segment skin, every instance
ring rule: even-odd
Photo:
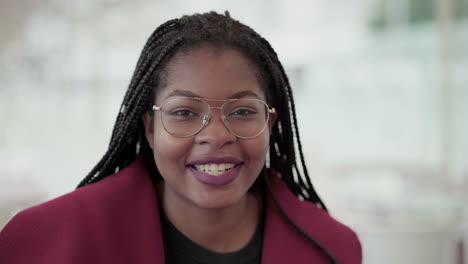
[[[217,252],[231,252],[242,248],[251,238],[256,228],[259,216],[260,202],[255,195],[248,191],[258,176],[264,164],[269,144],[269,138],[276,116],[272,115],[267,128],[258,136],[252,139],[240,139],[230,133],[222,122],[218,111],[214,111],[208,125],[194,137],[178,138],[168,134],[161,125],[160,117],[157,113],[152,121],[150,114],[145,114],[144,119],[146,137],[153,151],[156,164],[164,180],[160,184],[158,192],[167,216],[176,227],[189,238],[204,247]],[[167,65],[165,86],[160,88],[156,94],[156,106],[168,97],[183,94],[210,99],[227,99],[239,93],[244,94],[243,98],[257,98],[265,101],[265,97],[252,62],[239,52],[233,49],[216,49],[212,47],[200,47],[193,50],[175,55]],[[192,161],[208,157],[227,157],[235,157],[242,161],[238,177],[231,183],[221,186],[212,186],[201,183],[195,178],[187,165]]]

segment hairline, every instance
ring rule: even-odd
[[[174,53],[168,55],[160,66],[158,71],[155,72],[157,81],[152,89],[153,98],[152,104],[156,102],[156,98],[160,90],[166,88],[168,84],[169,69],[171,64],[176,63],[178,59],[184,56],[188,56],[192,52],[203,49],[209,49],[218,55],[229,50],[233,50],[237,52],[247,60],[248,66],[252,68],[261,89],[268,104],[271,104],[272,91],[269,90],[268,81],[264,78],[273,78],[269,74],[267,70],[263,68],[255,58],[245,50],[246,48],[234,43],[230,43],[226,41],[206,40],[207,41],[187,42],[174,50]]]

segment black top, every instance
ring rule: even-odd
[[[188,238],[177,229],[169,220],[163,211],[165,210],[160,210],[161,214],[161,220],[165,251],[166,264],[217,264],[221,263],[226,264],[260,264],[261,260],[261,255],[263,235],[263,213],[261,216],[255,232],[251,240],[244,247],[237,251],[226,253],[216,253],[197,244]]]

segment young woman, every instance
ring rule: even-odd
[[[291,88],[283,68],[270,44],[250,28],[231,18],[228,13],[222,15],[213,12],[184,17],[166,22],[155,30],[144,47],[118,115],[107,152],[74,192],[23,211],[13,218],[0,234],[0,263],[269,263],[361,263],[361,246],[354,232],[331,217],[313,187],[305,166],[299,137]]]

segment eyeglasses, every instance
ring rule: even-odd
[[[219,109],[223,123],[230,132],[238,138],[249,139],[257,136],[265,130],[271,113],[275,113],[275,109],[268,106],[264,101],[256,99],[237,99],[217,100],[205,99],[197,97],[170,97],[162,102],[160,106],[153,105],[152,110],[161,112],[161,118],[162,124],[167,132],[176,137],[188,137],[193,136],[199,132],[209,123],[211,116],[211,109]],[[208,102],[221,103],[221,106],[211,106]]]

